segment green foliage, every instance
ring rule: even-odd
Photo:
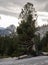
[[[1,57],[6,56],[10,56],[14,55],[15,52],[17,52],[17,46],[18,48],[17,42],[17,38],[16,37],[12,37],[12,38],[5,36],[7,37],[0,37],[0,56],[3,56]],[[15,53],[15,55],[16,55],[16,54]]]
[[[23,46],[24,50],[25,48],[28,49],[30,47],[31,48],[30,51],[32,49],[33,41],[32,40],[35,36],[34,32],[35,34],[35,28],[36,30],[35,25],[35,21],[37,21],[33,18],[36,17],[35,12],[35,8],[34,10],[33,4],[29,3],[28,3],[26,4],[25,4],[23,9],[22,10],[20,14],[21,20],[22,18],[21,22],[17,28],[18,37],[19,41],[19,45],[22,46]],[[25,51],[27,52],[27,50]],[[33,14],[33,12],[34,12],[34,13]]]
[[[48,51],[48,32],[47,30],[46,34],[41,41],[42,50],[44,51]]]
[[[36,18],[36,12],[34,7],[32,3],[27,2],[27,4],[25,4],[20,14],[20,18],[21,18],[26,21],[27,20],[28,20],[28,16],[31,15],[33,16],[29,16],[32,17],[32,21],[33,20],[35,16]],[[31,18],[29,18],[30,21]]]

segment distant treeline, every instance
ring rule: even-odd
[[[17,56],[21,55],[22,50],[24,52],[21,48],[20,44],[19,43],[18,45],[19,41],[16,37],[12,37],[12,38],[7,36],[5,37],[0,37],[0,56],[4,57],[13,56]]]
[[[7,57],[11,56],[12,57],[21,55],[25,54],[29,54],[27,53],[27,49],[26,45],[21,44],[22,40],[21,42],[18,38],[18,36],[14,37],[8,37],[10,36],[1,37],[0,35],[0,57]],[[48,53],[48,33],[47,31],[46,36],[45,35],[41,41],[38,40],[39,38],[40,37],[36,38],[36,45],[39,52],[40,50],[43,51],[47,51]],[[31,52],[32,52],[32,51],[31,50]],[[37,52],[37,51],[36,50],[36,52]]]

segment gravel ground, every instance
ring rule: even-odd
[[[37,56],[39,57],[35,57],[23,59],[17,60],[17,58],[16,57],[12,58],[8,58],[0,59],[0,65],[48,65],[48,56]]]

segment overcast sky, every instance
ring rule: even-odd
[[[40,22],[38,22],[40,26],[41,25],[45,22],[42,22],[41,20],[43,19],[39,17],[43,16],[41,15],[45,16],[43,15],[47,15],[48,18],[48,14],[45,12],[48,12],[48,0],[0,0],[0,27],[6,27],[12,24],[16,25],[17,27],[18,25],[18,20],[19,22],[18,18],[17,18],[21,11],[21,10],[26,3],[29,2],[33,4],[34,4],[34,6],[37,12],[38,10],[39,14],[40,15],[42,16],[39,16],[38,21],[40,19]],[[45,13],[40,13],[40,12],[44,12]],[[46,20],[46,17],[45,18]]]
[[[34,4],[34,6],[36,9],[36,11],[47,11],[48,13],[48,0],[0,0],[0,14],[10,15],[13,16],[17,16],[20,12],[21,8],[23,7],[26,2],[30,2]]]

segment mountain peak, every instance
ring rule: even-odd
[[[13,35],[16,31],[16,27],[13,25],[11,25],[6,28],[4,28],[0,27],[0,35],[3,36],[8,36],[13,33]]]
[[[6,29],[10,30],[12,32],[16,32],[16,28],[15,25],[11,24],[13,25],[8,26]]]

